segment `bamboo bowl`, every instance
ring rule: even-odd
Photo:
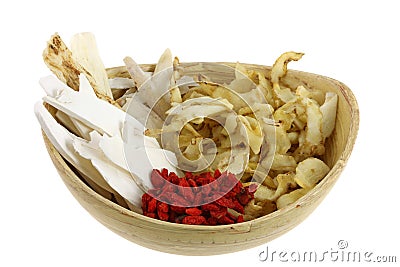
[[[282,82],[293,86],[302,85],[319,90],[335,92],[339,96],[336,124],[335,130],[326,143],[326,153],[323,160],[332,168],[326,177],[313,189],[293,204],[265,216],[247,222],[231,225],[209,226],[200,226],[184,225],[160,221],[142,215],[129,210],[104,197],[95,191],[84,182],[56,150],[45,135],[43,135],[47,150],[64,183],[72,194],[89,213],[101,223],[117,234],[131,241],[148,248],[169,253],[185,255],[208,255],[228,253],[256,247],[276,238],[293,228],[304,220],[319,204],[332,188],[346,164],[356,139],[359,123],[359,112],[356,100],[350,89],[342,83],[333,79],[314,74],[297,71],[289,70]],[[216,82],[226,82],[233,77],[235,71],[226,71],[227,68],[221,68],[212,63],[182,63],[186,75],[204,74]],[[118,67],[107,70],[110,77],[128,77],[125,67]],[[272,67],[244,64],[246,68],[261,70],[268,74]],[[156,65],[141,65],[145,71],[153,71]],[[233,67],[234,63],[218,63]]]

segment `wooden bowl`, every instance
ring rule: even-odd
[[[169,253],[187,255],[207,255],[229,253],[258,246],[278,237],[293,228],[305,219],[319,204],[328,193],[339,177],[350,155],[356,139],[359,123],[359,112],[356,100],[350,89],[342,83],[333,79],[314,74],[297,71],[289,70],[282,82],[294,86],[302,84],[310,88],[337,93],[339,97],[336,124],[336,128],[326,144],[326,153],[323,159],[331,168],[330,172],[314,189],[294,203],[282,209],[251,221],[232,225],[208,226],[197,226],[176,224],[153,219],[131,211],[98,194],[85,183],[81,179],[56,150],[45,135],[43,137],[49,154],[63,181],[72,194],[89,213],[112,231],[131,241],[148,248]],[[208,76],[212,81],[221,82],[226,82],[233,78],[234,72],[219,66],[219,64],[234,67],[233,63],[182,63],[186,74],[191,75],[200,73]],[[118,67],[107,70],[110,77],[128,77],[125,67]],[[244,64],[247,68],[260,70],[269,73],[272,67]],[[147,71],[154,70],[155,65],[141,65]]]

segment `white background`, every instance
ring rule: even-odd
[[[260,262],[258,256],[268,245],[269,249],[279,251],[336,250],[338,240],[347,240],[351,251],[370,251],[377,255],[396,255],[399,263],[400,255],[395,244],[399,237],[398,197],[400,189],[398,128],[399,92],[399,18],[397,1],[194,1],[71,1],[7,1],[7,7],[2,5],[0,13],[1,31],[0,51],[1,85],[1,152],[0,266],[147,266],[266,266],[271,262]],[[123,57],[130,55],[139,63],[154,63],[167,46],[183,61],[237,61],[269,65],[283,52],[290,50],[306,52],[302,61],[291,63],[290,68],[316,73],[335,78],[347,84],[356,96],[360,107],[361,121],[359,135],[352,155],[345,170],[331,192],[310,217],[292,231],[265,245],[237,253],[208,257],[185,257],[156,252],[129,242],[111,232],[95,220],[75,201],[58,176],[45,149],[40,129],[33,112],[33,106],[44,94],[38,84],[38,79],[50,73],[42,61],[41,55],[47,41],[54,32],[59,32],[67,44],[73,33],[91,30],[96,36],[100,52],[106,67],[121,65]],[[334,264],[328,260],[323,264]]]

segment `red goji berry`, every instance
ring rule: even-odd
[[[155,188],[160,188],[164,185],[165,181],[165,180],[160,171],[156,170],[153,170],[151,174],[150,179],[151,182]]]
[[[222,198],[217,199],[215,202],[221,206],[229,208],[234,208],[235,206],[232,200],[224,197],[220,197]]]
[[[165,212],[163,212],[159,210],[158,209],[157,214],[159,219],[164,221],[168,221],[169,217],[169,214]]]
[[[207,185],[203,185],[201,188],[201,193],[205,196],[209,196],[209,195],[212,191],[212,189],[210,185],[211,184],[205,184]]]
[[[187,179],[183,177],[184,178],[180,178],[178,185],[182,187],[190,187],[190,185],[187,180]]]
[[[236,198],[234,201],[233,199],[234,206],[235,207],[231,208],[238,212],[243,214],[244,212],[244,208],[239,202]]]
[[[157,205],[157,210],[162,212],[164,213],[168,213],[169,209],[169,205],[165,203],[161,202],[158,202]]]
[[[153,170],[150,178],[154,188],[150,190],[142,196],[142,209],[145,216],[171,222],[198,225],[196,224],[210,225],[227,224],[244,221],[243,215],[239,215],[237,218],[228,212],[228,207],[240,213],[244,213],[244,205],[254,197],[254,191],[249,187],[245,187],[236,179],[235,175],[226,172],[222,173],[218,170],[213,173],[207,172],[196,175],[186,172],[184,177],[180,178],[173,172],[169,173],[167,169],[162,169],[161,171]],[[201,203],[209,203],[203,205]]]
[[[190,205],[190,203],[184,198],[176,194],[172,194],[171,197],[171,204],[177,206],[181,206],[186,207]]]
[[[166,192],[164,193],[159,195],[157,198],[162,201],[167,203],[171,203],[171,199],[173,194],[175,193],[172,192]]]
[[[185,178],[188,179],[188,180],[193,178],[193,173],[187,172],[185,174]]]
[[[230,224],[234,223],[234,220],[233,220],[226,216],[221,216],[223,217],[218,218],[218,223],[223,224]]]
[[[169,176],[170,182],[176,185],[178,185],[180,180],[180,178],[173,172],[171,172]]]
[[[148,202],[153,198],[148,194],[146,193],[142,195],[142,210],[147,212]]]
[[[205,211],[219,211],[220,209],[220,207],[219,206],[215,204],[209,203],[210,204],[205,204],[201,206],[201,209]]]
[[[164,177],[166,179],[168,177],[169,173],[167,169],[165,168],[163,168],[160,173],[161,173],[162,177]]]
[[[168,182],[167,182],[161,190],[162,191],[158,194],[160,195],[165,194],[167,192],[174,192],[174,185]]]
[[[171,210],[177,213],[178,214],[184,214],[186,209],[185,207],[179,206],[175,206],[171,205],[170,207],[170,211]]]
[[[221,207],[220,210],[216,211],[210,211],[210,215],[213,217],[218,219],[226,215],[227,211],[227,208],[225,207]]]
[[[180,187],[181,194],[182,194],[185,199],[191,203],[193,203],[193,202],[195,198],[195,196],[190,187]]]
[[[187,216],[183,218],[182,221],[183,224],[198,225],[204,224],[206,221],[205,217],[203,216]]]
[[[154,213],[156,211],[157,205],[157,200],[154,198],[153,198],[148,202],[147,211],[149,213]]]
[[[197,194],[199,192],[201,192],[201,188],[198,188],[197,185],[196,181],[192,179],[189,179],[187,180],[189,184],[192,188],[194,193]]]
[[[203,202],[204,198],[201,193],[197,193],[194,198],[193,202],[193,206],[200,206],[200,205],[205,202]]]
[[[224,195],[224,197],[229,199],[234,198],[237,196],[237,193],[236,193],[231,190],[232,191],[230,191]]]
[[[216,180],[211,183],[210,184],[211,189],[214,191],[218,191],[220,188],[220,182],[217,180]]]
[[[240,183],[236,183],[236,184],[233,188],[231,192],[234,192],[236,194],[240,193],[242,189],[242,184]]]
[[[247,205],[250,200],[250,196],[247,194],[240,194],[238,197],[238,199],[241,205]]]
[[[185,213],[189,215],[196,216],[200,215],[202,214],[202,210],[201,210],[197,208],[186,208]]]

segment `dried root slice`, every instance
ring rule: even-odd
[[[94,35],[91,33],[80,33],[73,36],[71,41],[71,45],[72,55],[75,59],[90,75],[92,79],[91,83],[95,91],[99,95],[104,96],[113,100],[112,92],[108,82],[108,77],[103,63],[100,57],[97,47]]]
[[[276,210],[276,204],[270,200],[256,201],[253,198],[246,206],[244,210],[244,220],[247,221],[263,216],[272,212]]]
[[[125,57],[124,60],[127,70],[129,74],[133,80],[137,88],[138,88],[143,85],[150,76],[142,70],[140,66],[130,57]]]
[[[294,203],[296,201],[306,194],[310,189],[306,188],[302,188],[293,191],[287,194],[283,195],[277,199],[276,204],[278,209],[282,209],[283,208],[290,204]]]
[[[295,98],[295,97],[294,93],[289,89],[291,88],[286,88],[282,89],[279,84],[281,78],[285,76],[287,72],[287,64],[291,61],[296,61],[300,59],[305,54],[301,53],[291,52],[286,52],[281,55],[275,62],[272,68],[271,73],[271,81],[273,85],[273,89],[278,99],[279,99],[285,103],[286,103]]]
[[[71,51],[67,47],[58,34],[54,34],[50,39],[43,53],[43,58],[45,63],[49,68],[57,77],[57,78],[65,83],[70,87],[77,91],[79,90],[79,74],[83,73],[87,76],[89,75],[86,70],[73,59]]]
[[[79,90],[79,74],[83,73],[89,81],[98,98],[102,99],[118,107],[120,106],[113,100],[111,89],[109,93],[105,93],[104,89],[100,89],[98,83],[91,73],[81,64],[77,60],[62,40],[58,34],[54,34],[49,40],[45,49],[43,53],[43,58],[45,63],[49,68],[57,77],[71,88],[77,91]]]
[[[298,164],[296,168],[296,174],[294,179],[298,185],[304,188],[312,188],[328,173],[330,169],[322,160],[315,158],[308,158]]]
[[[336,118],[337,108],[338,97],[337,94],[331,92],[327,92],[325,96],[325,100],[324,105],[320,106],[320,110],[322,114],[322,134],[324,139],[330,136],[334,129],[335,125]]]

